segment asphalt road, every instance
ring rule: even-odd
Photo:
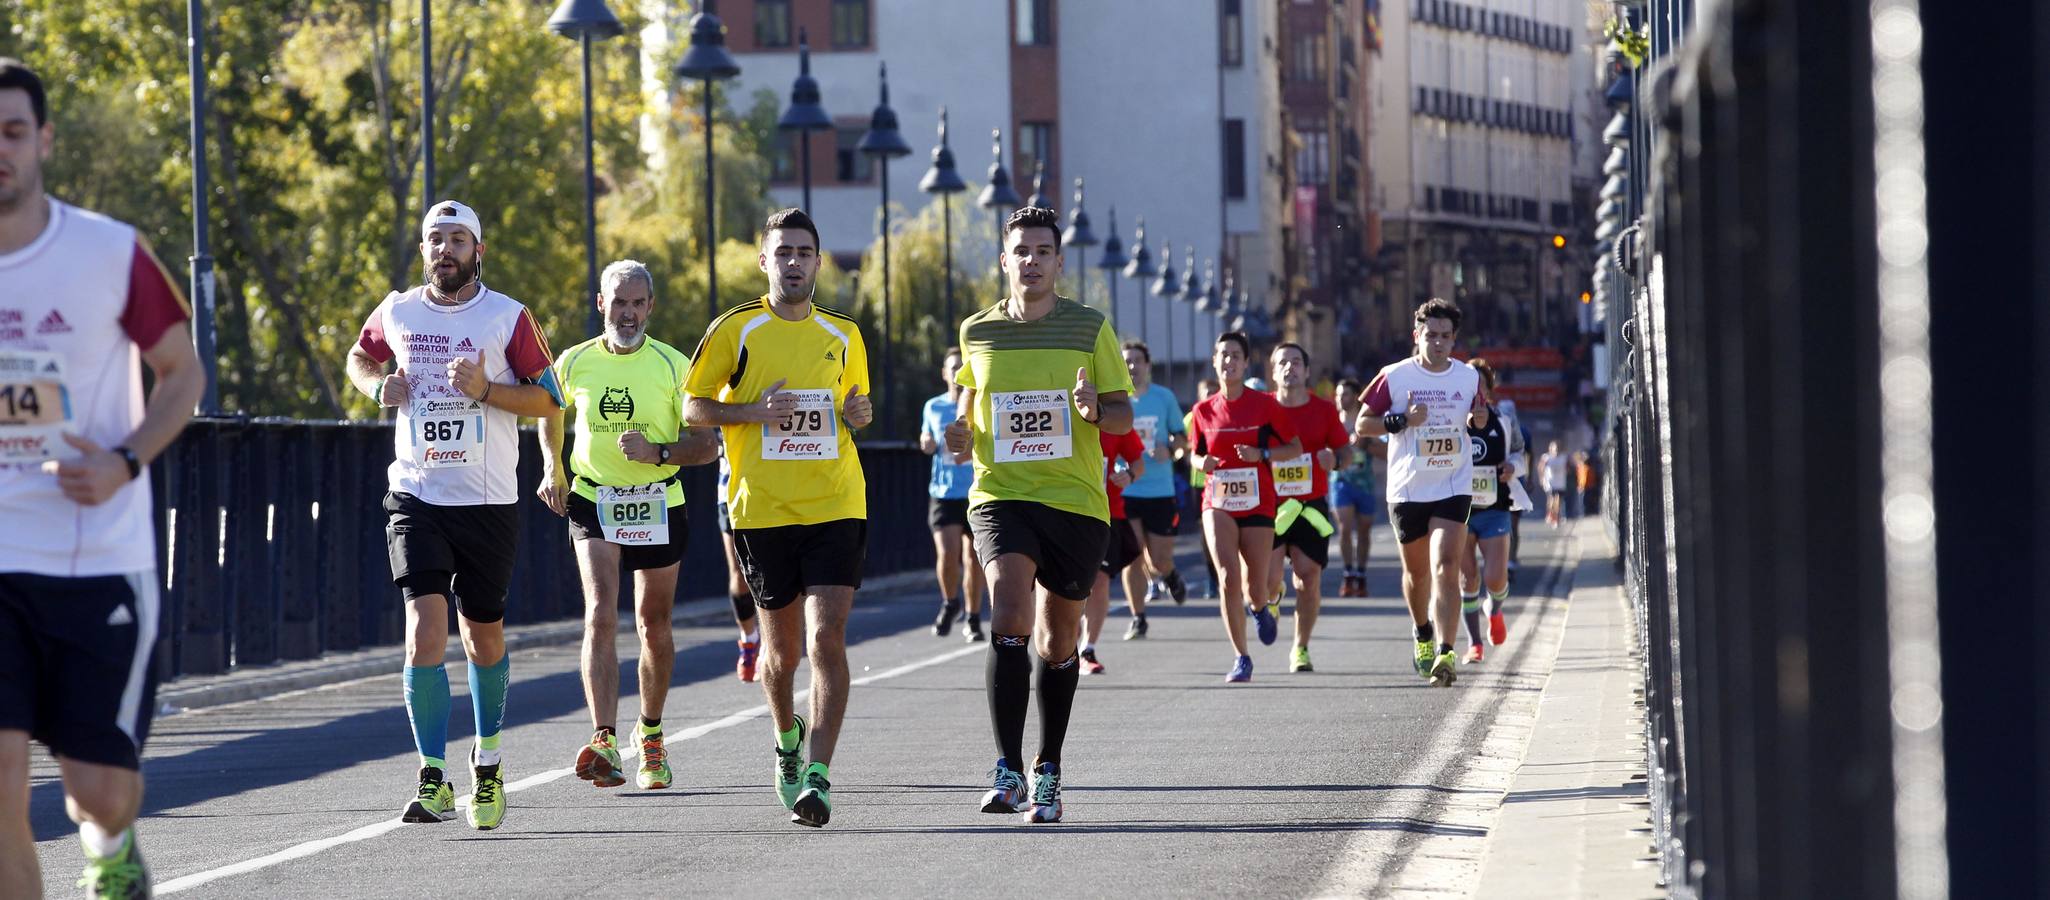
[[[1371,887],[1423,834],[1460,826],[1432,820],[1430,798],[1448,792],[1462,752],[1488,726],[1494,701],[1448,730],[1438,724],[1468,692],[1536,691],[1544,682],[1518,654],[1525,595],[1511,600],[1511,642],[1444,690],[1414,676],[1389,530],[1378,526],[1369,599],[1326,600],[1313,645],[1317,672],[1288,674],[1289,616],[1274,647],[1256,647],[1252,684],[1223,684],[1231,658],[1214,602],[1155,606],[1150,638],[1126,643],[1120,595],[1099,651],[1108,673],[1084,677],[1065,750],[1066,822],[1033,827],[977,809],[994,756],[984,692],[984,646],[930,635],[933,591],[860,595],[850,626],[850,657],[856,684],[833,772],[833,822],[821,831],[792,825],[769,786],[773,742],[758,686],[734,680],[731,628],[678,628],[679,657],[665,721],[679,784],[668,791],[598,790],[567,772],[588,731],[573,644],[515,652],[505,743],[510,808],[503,828],[486,834],[461,823],[396,826],[396,815],[411,795],[415,763],[396,674],[158,719],[146,755],[148,795],[139,834],[162,893],[194,897],[552,897],[622,890],[644,896],[945,896],[1059,893],[1092,896],[1305,896]],[[31,813],[50,897],[72,896],[82,858],[49,761],[38,753]],[[1525,526],[1517,593],[1552,595],[1569,545],[1535,520]],[[467,754],[471,727],[462,668],[454,663],[450,759]],[[622,724],[634,720],[634,648],[622,638]],[[451,773],[459,794],[468,791],[468,771]],[[1026,753],[1036,745],[1036,715],[1026,732]]]

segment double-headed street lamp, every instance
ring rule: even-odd
[[[1003,243],[1003,229],[1006,216],[1005,208],[1014,209],[1021,205],[1022,200],[1013,187],[1009,174],[1004,166],[1000,130],[992,129],[993,160],[988,173],[988,183],[978,197],[978,206],[993,211],[996,227],[997,251],[1001,256]],[[1006,292],[1007,286],[1000,266],[997,273],[1000,299]]]
[[[946,109],[943,105],[940,109],[939,143],[932,152],[932,165],[919,184],[921,192],[941,195],[943,206],[943,219],[945,327],[952,328],[956,326],[952,260],[951,219],[951,196],[966,190],[967,185],[958,173],[948,141],[948,117]]]
[[[688,50],[672,71],[678,78],[703,81],[705,170],[704,175],[706,222],[705,244],[708,276],[706,298],[709,321],[718,315],[716,264],[717,245],[713,129],[714,116],[712,82],[734,78],[740,73],[740,67],[724,46],[724,27],[718,17],[709,11],[706,0],[700,0],[699,11],[692,19]]]
[[[582,129],[584,160],[585,227],[587,274],[587,333],[595,336],[601,328],[601,319],[595,299],[599,291],[595,241],[595,180],[593,148],[591,54],[592,39],[605,39],[623,34],[623,26],[603,0],[564,0],[548,21],[547,26],[557,34],[578,40],[581,46],[583,103],[582,108]]]
[[[1078,287],[1077,300],[1085,306],[1089,303],[1086,295],[1087,275],[1086,249],[1100,243],[1092,228],[1084,207],[1084,181],[1078,176],[1075,181],[1074,205],[1069,226],[1062,236],[1063,244],[1077,248],[1081,251],[1078,257]]]
[[[912,150],[899,131],[898,117],[889,104],[886,62],[879,66],[880,99],[872,114],[870,126],[857,145],[858,152],[868,156],[879,171],[881,200],[880,207],[880,229],[882,244],[883,284],[883,325],[884,351],[883,406],[886,413],[893,415],[893,320],[891,303],[889,190],[889,162],[910,155]]]
[[[1110,209],[1107,233],[1103,243],[1103,249],[1096,267],[1104,271],[1109,293],[1109,311],[1114,333],[1121,334],[1118,327],[1117,283],[1120,272],[1131,262],[1123,251],[1121,239],[1117,236],[1115,209],[1114,204]]]
[[[800,149],[803,210],[809,213],[812,207],[812,172],[810,146],[810,133],[814,131],[826,131],[834,128],[833,120],[822,105],[819,84],[810,74],[808,38],[805,28],[799,28],[799,52],[800,72],[792,86],[789,106],[779,118],[778,125],[779,130],[795,132]]]

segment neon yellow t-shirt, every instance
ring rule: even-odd
[[[865,479],[849,428],[842,417],[842,406],[850,389],[871,392],[865,348],[857,322],[844,314],[813,303],[811,314],[796,322],[780,317],[765,297],[731,309],[712,322],[698,348],[685,385],[686,397],[704,397],[727,403],[754,403],[777,381],[800,396],[798,413],[782,422],[741,424],[721,427],[731,471],[726,497],[734,528],[767,528],[866,517]]]
[[[641,431],[652,444],[676,442],[682,429],[682,388],[691,360],[679,350],[652,338],[644,338],[639,348],[628,354],[615,354],[606,349],[602,335],[571,347],[558,358],[554,369],[567,397],[566,422],[576,438],[568,462],[573,492],[596,503],[596,485],[626,487],[668,481],[666,506],[677,507],[686,502],[680,482],[672,480],[679,466],[642,463],[627,459],[616,443],[620,433]]]
[[[965,359],[954,380],[975,391],[973,459],[975,479],[970,495],[971,508],[993,500],[1026,500],[1108,522],[1103,460],[1098,429],[1075,414],[1070,397],[1078,367],[1086,369],[1100,395],[1133,390],[1116,335],[1101,312],[1060,297],[1051,313],[1033,322],[1018,322],[1008,318],[1000,302],[967,317],[959,332]]]

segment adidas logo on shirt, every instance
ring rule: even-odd
[[[824,359],[828,361],[837,361],[835,354],[829,350],[824,353]]]
[[[41,335],[64,333],[69,333],[73,330],[58,311],[53,309],[48,315],[39,322],[36,332]]]
[[[460,351],[464,351],[475,350],[469,338],[465,337],[456,345],[455,350]]]
[[[126,626],[134,623],[135,619],[128,606],[124,604],[115,608],[108,618],[106,624],[111,627]]]

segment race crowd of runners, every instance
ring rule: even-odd
[[[396,416],[393,457],[382,492],[391,578],[406,607],[403,695],[419,763],[399,813],[406,822],[498,827],[507,814],[502,732],[511,677],[504,628],[524,491],[566,520],[587,610],[581,669],[593,734],[573,752],[576,775],[600,788],[674,786],[662,724],[675,655],[670,618],[686,544],[682,467],[715,464],[740,680],[761,682],[774,735],[763,769],[790,822],[818,828],[832,821],[832,763],[849,697],[846,625],[862,583],[869,528],[858,436],[874,422],[868,352],[857,320],[813,300],[822,251],[816,224],[797,208],[771,214],[760,232],[761,296],[725,308],[700,337],[673,344],[659,340],[657,275],[631,259],[606,266],[595,298],[603,333],[556,354],[527,306],[483,282],[488,213],[443,199],[420,219],[421,284],[378,300],[359,323],[345,369],[354,387]],[[1279,641],[1284,596],[1294,594],[1287,672],[1307,672],[1333,537],[1339,545],[1340,597],[1366,597],[1369,532],[1383,518],[1397,537],[1416,676],[1441,687],[1504,641],[1517,514],[1530,508],[1528,438],[1485,362],[1453,358],[1463,315],[1438,298],[1414,310],[1414,353],[1367,378],[1316,389],[1309,351],[1292,342],[1261,349],[1239,331],[1218,334],[1200,394],[1188,406],[1155,376],[1151,349],[1118,336],[1104,313],[1054,293],[1064,264],[1056,212],[1027,206],[1006,220],[1000,257],[1007,295],[965,317],[938,367],[947,389],[923,405],[917,446],[932,457],[929,514],[939,598],[933,634],[984,643],[994,760],[978,808],[1036,824],[1062,821],[1062,751],[1080,677],[1108,671],[1102,639],[1115,589],[1125,594],[1125,642],[1147,638],[1149,605],[1216,602],[1226,643],[1216,670],[1226,684],[1253,680],[1256,648]],[[31,740],[54,752],[88,863],[80,884],[93,896],[148,896],[149,873],[133,827],[143,791],[138,761],[153,710],[157,583],[148,464],[177,438],[204,386],[180,289],[132,227],[46,195],[40,174],[53,142],[40,79],[17,61],[0,60],[0,396],[0,822],[0,896],[37,896],[42,886],[26,813]],[[449,761],[450,670],[443,658],[453,603],[476,737],[465,758]],[[638,642],[638,716],[621,735],[616,653],[624,568]],[[520,419],[540,420],[540,484],[517,483]],[[1570,461],[1554,447],[1538,465],[1556,516]],[[1202,570],[1177,563],[1177,536],[1200,532]],[[1039,743],[1025,755],[1027,705],[1037,702]],[[809,703],[794,702],[798,667],[809,666]]]

